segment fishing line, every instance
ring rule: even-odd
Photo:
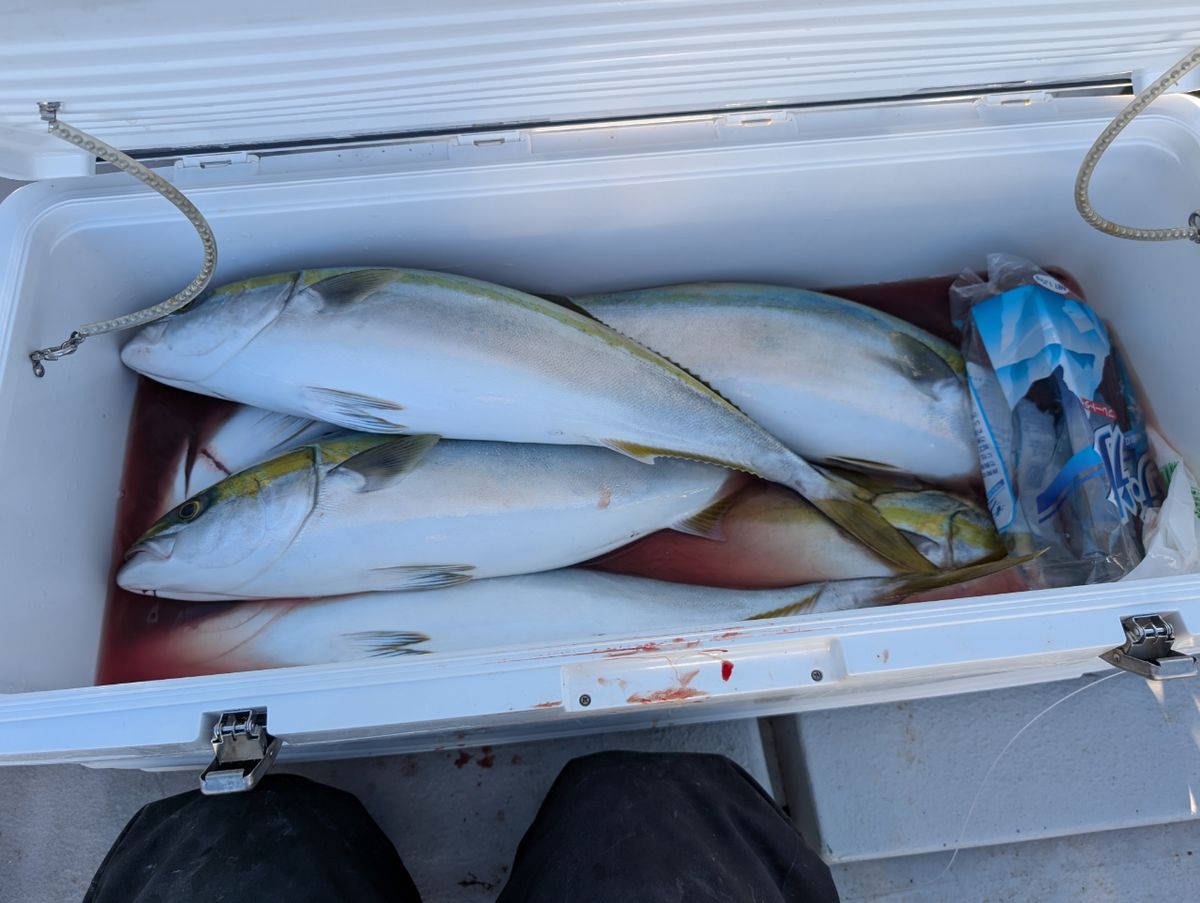
[[[1045,707],[1026,722],[1008,741],[995,757],[980,781],[971,803],[961,825],[950,859],[942,870],[932,878],[916,886],[910,886],[864,897],[869,900],[883,899],[897,893],[909,893],[934,885],[947,875],[953,867],[962,848],[965,835],[979,803],[984,789],[998,765],[1013,746],[1034,724],[1057,707],[1087,690],[1113,678],[1130,674],[1131,672],[1116,670],[1069,692]]]
[[[168,200],[185,216],[195,229],[202,243],[204,258],[198,274],[184,289],[167,300],[136,312],[79,326],[63,343],[31,352],[29,356],[36,378],[45,375],[44,362],[56,360],[76,352],[85,339],[94,336],[135,327],[161,318],[180,309],[193,300],[206,288],[215,271],[217,263],[217,246],[212,230],[205,218],[180,190],[155,172],[109,144],[59,120],[57,114],[61,105],[57,102],[39,103],[42,118],[49,123],[49,133],[106,161],[117,169],[134,177]]]

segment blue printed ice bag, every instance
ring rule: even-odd
[[[1046,548],[1046,554],[1025,568],[1032,587],[1049,587],[1116,580],[1142,560],[1142,512],[1160,503],[1162,494],[1148,448],[1143,418],[1103,321],[1064,284],[1027,261],[1008,255],[990,254],[987,281],[965,272],[951,288],[952,315],[962,334],[974,423],[987,501],[997,527],[1011,552],[1022,554]]]

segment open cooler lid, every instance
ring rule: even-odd
[[[1200,5],[1193,0],[962,0],[574,0],[453,0],[424,7],[373,0],[182,4],[137,0],[112,5],[62,0],[5,10],[0,45],[0,177],[31,179],[91,173],[92,159],[46,133],[36,102],[61,101],[63,119],[127,151],[207,149],[538,123],[908,95],[1001,84],[1075,82],[1133,72],[1135,84],[1157,75],[1200,40]]]

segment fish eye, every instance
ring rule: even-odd
[[[185,522],[193,520],[200,512],[202,507],[199,501],[193,499],[186,502],[179,508],[178,515],[179,519]]]

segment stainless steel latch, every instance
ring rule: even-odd
[[[223,712],[214,726],[211,741],[215,757],[199,778],[202,794],[211,795],[241,792],[252,789],[271,767],[281,746],[281,740],[267,732],[267,716],[265,711]]]
[[[1118,668],[1134,673],[1151,680],[1164,680],[1195,676],[1197,672],[1196,657],[1173,651],[1174,631],[1172,624],[1159,614],[1149,614],[1123,618],[1122,623],[1126,636],[1126,642],[1121,646],[1102,653],[1101,658]]]

